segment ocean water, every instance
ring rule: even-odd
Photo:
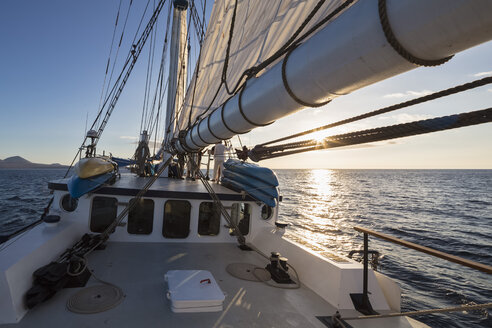
[[[280,209],[281,218],[292,225],[289,234],[302,237],[332,251],[345,256],[352,250],[363,248],[363,236],[352,228],[360,226],[485,264],[492,265],[492,170],[277,170],[284,197]],[[369,236],[369,249],[380,251],[381,255],[379,271],[396,280],[402,289],[402,311],[408,311],[492,302],[492,277],[484,273]],[[432,327],[492,327],[491,310],[477,310],[470,313],[431,315],[416,317]]]
[[[301,238],[313,249],[324,248],[346,257],[350,251],[362,248],[362,235],[354,230],[353,226],[362,226],[422,245],[486,264],[492,265],[492,170],[277,170],[283,198],[280,209],[280,219],[289,223],[288,234],[297,240]],[[369,248],[381,252],[380,264],[378,270],[396,280],[402,288],[402,311],[408,311],[492,302],[492,279],[486,274],[369,236]],[[65,170],[0,170],[0,234],[8,234],[39,218],[50,197],[47,181],[63,177]],[[467,313],[431,315],[416,318],[433,327],[492,327],[492,319],[488,310],[478,310]]]
[[[63,178],[67,169],[0,169],[0,235],[7,235],[16,231],[21,227],[38,220],[43,212],[43,210],[48,204],[50,198],[50,194],[47,183],[51,180],[56,179]]]

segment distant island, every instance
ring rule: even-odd
[[[26,169],[37,168],[50,169],[63,168],[67,168],[67,165],[62,165],[58,163],[49,164],[45,164],[33,163],[19,156],[12,156],[14,157],[9,157],[3,160],[0,159],[0,169]]]

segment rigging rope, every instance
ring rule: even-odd
[[[223,205],[220,199],[207,179],[202,172],[197,164],[194,160],[192,156],[187,156],[192,165],[193,171],[197,173],[202,183],[211,197],[216,207],[219,209],[227,223],[234,231],[234,232],[237,237],[238,243],[244,246],[246,241],[244,236],[241,232],[239,226],[234,221]]]
[[[101,107],[103,97],[106,84],[106,79],[108,75],[109,67],[112,53],[113,49],[114,41],[118,23],[120,12],[122,1],[123,0],[120,0],[118,9],[116,17],[115,24],[112,37],[110,49],[110,53],[109,53],[106,67],[104,79],[100,97],[99,107]]]
[[[234,95],[243,88],[247,80],[255,76],[272,63],[296,47],[305,39],[352,4],[355,0],[347,0],[340,5],[298,38],[297,37],[312,19],[326,0],[320,0],[294,33],[293,36],[272,55],[256,66],[251,67],[245,70],[239,78],[232,90],[227,90],[230,95]],[[223,84],[224,72],[222,75],[221,82],[213,98],[205,110],[195,118],[193,125],[194,125],[209,111],[218,95]],[[226,63],[228,63],[227,55],[224,63],[223,72],[227,70]],[[234,20],[235,16],[233,16],[233,20],[230,27],[234,28]],[[230,98],[221,105],[218,108],[222,107]],[[232,28],[229,35],[232,37]],[[246,78],[245,82],[241,83],[245,77]],[[231,38],[230,38],[227,45],[231,42]]]
[[[129,53],[123,69],[118,78],[115,82],[110,95],[112,94],[111,101],[107,109],[103,120],[98,129],[97,137],[94,141],[94,145],[96,145],[107,123],[129,77],[133,69],[150,33],[152,30],[156,20],[166,0],[160,0],[154,12],[141,36],[135,45],[134,43]],[[87,135],[83,141],[69,167],[66,172],[64,177],[66,177],[76,160],[84,146],[87,139]],[[100,118],[106,105],[110,98],[110,96],[107,97],[105,101],[92,125],[90,129],[93,129],[96,125]],[[123,78],[120,83],[121,76],[123,76]]]
[[[387,12],[386,0],[378,0],[378,11],[381,25],[387,41],[398,54],[409,62],[415,65],[420,66],[426,66],[428,67],[441,65],[453,58],[453,55],[440,59],[434,60],[430,60],[419,58],[410,53],[398,40],[394,34],[388,17]]]
[[[152,106],[152,110],[150,115],[148,124],[146,126],[148,132],[149,130],[149,136],[151,136],[154,130],[154,125],[156,129],[154,145],[154,154],[155,152],[155,144],[157,141],[157,129],[158,131],[160,112],[162,107],[162,103],[165,91],[163,91],[167,86],[168,80],[166,80],[166,84],[164,86],[164,77],[165,65],[167,56],[168,40],[170,21],[172,9],[172,3],[170,3],[168,13],[166,25],[165,35],[161,57],[160,67],[157,82],[156,89],[154,95]],[[154,123],[152,123],[152,117],[153,119],[157,99],[157,113],[154,120]]]
[[[492,108],[488,108],[482,110],[423,120],[389,126],[370,129],[327,137],[323,141],[309,140],[268,147],[257,146],[249,152],[249,156],[253,161],[257,161],[311,151],[353,145],[386,140],[452,129],[485,123],[492,122]]]
[[[117,60],[119,55],[119,51],[120,51],[123,38],[127,23],[132,3],[132,0],[131,0],[129,4],[128,9],[126,15],[125,22],[122,29],[120,38],[118,46],[111,70],[110,76],[104,98],[106,100],[102,107],[100,106],[101,110],[105,105],[107,101],[107,100],[114,90],[114,87],[113,89],[109,96],[108,95],[109,87],[111,83],[112,79],[114,73]],[[96,124],[96,125],[99,124],[99,120]],[[104,85],[103,88],[104,90]]]
[[[386,113],[399,109],[411,106],[432,100],[466,91],[492,83],[492,76],[480,79],[467,83],[443,90],[420,97],[386,107],[363,114],[357,116],[332,123],[319,127],[270,141],[261,144],[258,146],[263,146],[291,139],[305,135],[323,130],[350,123],[367,118]]]

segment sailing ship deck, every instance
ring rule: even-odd
[[[194,181],[187,179],[158,178],[152,185],[145,195],[147,197],[170,198],[197,199],[212,199],[203,184],[198,178]],[[130,196],[134,196],[143,188],[151,177],[142,178],[130,173],[123,173],[119,179],[116,179],[115,183],[110,185],[106,184],[96,190],[97,194],[106,194]],[[219,184],[209,181],[215,193],[219,196],[221,200],[242,200],[255,201],[250,196],[241,194],[231,190]],[[67,185],[69,178],[51,181],[48,185],[49,189],[67,191],[68,189]]]
[[[41,321],[45,327],[58,326],[62,323],[74,327],[97,327],[101,326],[116,327],[286,327],[326,327],[315,317],[335,314],[335,309],[310,289],[304,286],[299,289],[283,289],[268,287],[264,283],[241,280],[226,273],[226,266],[231,263],[249,263],[261,266],[266,266],[265,259],[254,252],[241,250],[233,243],[202,244],[192,243],[143,243],[109,242],[105,250],[94,251],[89,257],[88,264],[98,278],[114,284],[122,288],[126,296],[122,303],[108,311],[95,314],[76,314],[67,310],[66,302],[79,288],[64,289],[51,299],[31,310],[18,324],[6,325],[1,327],[37,327]],[[222,312],[200,313],[173,313],[170,309],[170,302],[166,297],[166,284],[163,277],[167,270],[176,270],[197,269],[210,271],[225,294],[224,308]],[[349,323],[354,327],[412,327],[420,327],[419,323],[407,318],[392,318],[388,320],[367,320]],[[86,286],[96,285],[100,283],[92,277]],[[341,313],[345,315],[355,315],[355,313]]]

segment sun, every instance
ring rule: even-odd
[[[319,131],[312,134],[312,139],[316,140],[319,144],[320,143],[328,136],[328,133],[325,131]]]

